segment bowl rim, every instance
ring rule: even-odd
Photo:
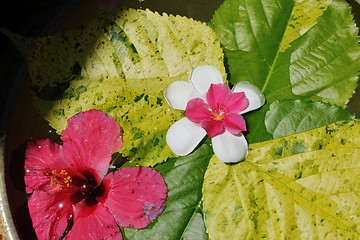
[[[6,139],[4,135],[0,141],[0,158],[1,156],[0,163],[0,237],[3,239],[19,239],[19,238],[12,215],[10,209],[10,207],[8,199],[7,188],[5,180],[5,158],[2,157],[5,156],[5,145]]]

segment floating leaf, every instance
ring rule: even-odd
[[[213,154],[209,143],[204,144],[192,154],[188,156],[169,160],[165,163],[157,166],[156,168],[163,176],[168,187],[168,194],[165,211],[145,229],[132,229],[124,228],[123,230],[126,239],[164,239],[207,240],[207,236],[201,210],[202,186],[205,174],[209,161]]]
[[[303,35],[312,27],[316,24],[318,20],[323,14],[327,9],[330,3],[331,5],[332,0],[314,1],[304,0],[300,0],[295,2],[289,21],[285,30],[284,37],[281,42],[279,51],[284,53],[286,49],[289,48],[291,43],[295,40]]]
[[[152,165],[165,160],[169,157],[174,156],[166,144],[164,135],[171,124],[182,116],[182,112],[170,109],[164,98],[163,92],[171,82],[181,80],[188,81],[189,74],[194,67],[207,64],[217,67],[225,77],[225,73],[222,50],[215,34],[206,24],[183,17],[154,13],[149,10],[130,10],[118,12],[115,16],[106,16],[77,29],[29,41],[34,44],[34,51],[28,58],[30,76],[32,81],[32,86],[38,108],[54,128],[59,132],[66,127],[66,119],[78,112],[93,109],[102,110],[115,118],[120,124],[123,130],[123,139],[124,145],[120,151],[131,160],[141,165]]]
[[[250,145],[249,155],[244,162],[236,165],[227,165],[220,162],[214,157],[210,161],[209,167],[205,176],[203,194],[203,202],[205,221],[210,239],[231,239],[235,236],[240,239],[360,239],[360,122],[350,121],[333,124],[313,130],[266,142]]]
[[[221,41],[228,64],[232,83],[248,81],[258,86],[265,94],[267,103],[261,111],[249,113],[247,119],[249,132],[247,138],[251,142],[257,142],[271,139],[271,135],[267,133],[263,119],[272,102],[283,99],[308,99],[319,102],[324,102],[345,107],[356,87],[360,65],[360,51],[357,34],[358,30],[355,25],[349,4],[343,0],[328,0],[324,1],[302,0],[256,0],[252,1],[240,0],[226,0],[213,17],[211,24]]]
[[[342,120],[351,120],[352,116],[348,111],[339,107],[323,103],[317,102],[294,100],[283,100],[279,101],[276,101],[271,104],[269,112],[266,113],[265,124],[268,132],[272,134],[274,138],[277,138],[309,130],[327,125]]]

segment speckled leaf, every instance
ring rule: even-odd
[[[270,110],[266,113],[265,122],[267,131],[273,135],[273,138],[277,138],[309,130],[327,125],[342,120],[351,120],[353,116],[346,110],[342,108],[324,103],[305,100],[282,100],[273,102],[270,106]]]
[[[111,115],[118,121],[123,129],[123,146],[120,151],[131,160],[141,165],[153,165],[164,160],[173,155],[165,142],[164,135],[169,126],[182,116],[182,112],[170,109],[164,98],[164,91],[171,82],[181,80],[187,81],[191,70],[196,66],[208,64],[216,67],[225,75],[222,50],[220,44],[212,30],[206,24],[183,17],[154,13],[149,10],[133,10],[129,9],[113,15],[107,15],[87,25],[74,30],[35,40],[34,52],[28,59],[30,75],[37,105],[39,109],[54,128],[60,133],[66,126],[66,119],[78,112],[90,109],[97,109],[102,110]]]
[[[211,160],[205,176],[203,192],[203,205],[206,225],[210,239],[232,239],[235,235],[237,239],[360,239],[360,122],[351,121],[349,122],[339,122],[328,126],[270,141],[256,144],[251,144],[249,154],[245,161],[235,165],[226,165],[219,161],[215,157]]]
[[[249,132],[247,138],[249,142],[257,142],[271,139],[271,135],[267,133],[263,119],[272,102],[282,99],[308,99],[319,102],[324,102],[345,107],[355,88],[360,68],[360,48],[357,35],[358,30],[351,14],[350,4],[343,0],[327,0],[323,1],[305,0],[226,0],[213,17],[211,24],[221,41],[228,64],[232,83],[248,81],[258,86],[265,94],[267,101],[262,110],[249,113],[247,119]]]
[[[206,169],[213,154],[208,140],[207,142],[189,156],[169,160],[165,163],[155,167],[163,176],[168,187],[168,194],[165,211],[156,218],[154,222],[144,229],[134,229],[124,228],[123,231],[125,239],[133,240],[156,239],[179,240],[177,239],[192,240],[207,240],[208,238],[205,229],[201,208],[202,186]]]

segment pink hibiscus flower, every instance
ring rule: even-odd
[[[199,123],[211,138],[223,133],[227,130],[234,135],[239,135],[242,131],[246,131],[246,123],[243,117],[239,113],[246,109],[250,103],[243,92],[232,92],[228,86],[224,84],[211,84],[206,96],[206,101],[201,98],[195,98],[190,100],[187,105],[184,115],[190,120],[195,123]]]
[[[92,110],[79,113],[68,120],[68,128],[63,131],[61,137],[63,144],[59,145],[47,139],[31,140],[27,146],[25,166],[25,174],[26,192],[33,195],[29,196],[28,205],[34,228],[38,238],[43,239],[123,239],[119,227],[144,228],[164,210],[167,188],[161,174],[149,167],[121,168],[117,171],[108,173],[111,157],[122,145],[119,125],[113,118],[100,111]]]
[[[166,136],[166,141],[171,150],[176,154],[182,156],[190,154],[198,145],[207,134],[210,138],[214,152],[218,159],[226,163],[236,163],[245,159],[248,152],[248,144],[242,132],[247,131],[246,124],[242,114],[252,111],[261,107],[265,102],[265,98],[263,94],[256,86],[246,82],[239,82],[231,89],[224,83],[222,75],[217,68],[207,65],[197,67],[191,72],[189,82],[183,81],[176,81],[170,84],[164,94],[167,101],[172,108],[185,111],[184,113],[185,117],[174,123],[169,129]]]

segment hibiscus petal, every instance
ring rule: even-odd
[[[225,131],[225,127],[223,122],[221,121],[216,120],[212,119],[209,119],[209,120],[201,122],[201,127],[205,129],[209,137],[211,137],[211,138],[223,133]]]
[[[81,169],[85,167],[96,170],[98,174],[101,178],[107,173],[112,154],[120,148],[122,144],[120,133],[120,126],[112,117],[100,111],[94,110],[83,112],[81,112],[68,119],[68,128],[62,132],[62,138],[65,156],[67,160],[73,164],[76,169]]]
[[[190,81],[194,88],[199,92],[201,96],[205,96],[205,94],[208,90],[209,89],[211,84],[215,84],[224,83],[223,80],[222,76],[219,70],[212,66],[207,65],[203,66],[199,66],[195,68],[192,72],[190,77]]]
[[[205,103],[203,99],[199,98],[197,98],[190,100],[188,103],[185,111],[184,114],[187,118],[193,122],[198,123],[199,123],[204,120],[211,118],[212,116],[211,112],[208,110],[208,106]]]
[[[99,203],[93,206],[87,206],[86,201],[82,201],[74,206],[74,223],[68,234],[66,235],[64,239],[84,239],[88,240],[109,239],[119,240],[123,239],[119,228],[117,225],[113,215],[109,211],[106,207]]]
[[[187,155],[193,151],[200,142],[206,135],[206,132],[200,125],[193,122],[186,118],[182,118],[173,124],[168,130],[166,137],[166,141],[168,145],[173,152],[178,155],[183,156]]]
[[[63,150],[62,146],[55,143],[48,139],[39,139],[35,140],[31,140],[27,142],[27,145],[25,157],[25,176],[24,178],[26,186],[26,192],[30,193],[37,189],[40,189],[45,191],[54,187],[49,184],[49,176],[48,176],[50,169],[53,169],[57,167],[61,167],[66,168],[63,166],[56,166],[66,162],[63,154]]]
[[[254,85],[250,83],[246,82],[239,82],[234,86],[233,91],[234,92],[244,92],[246,96],[246,97],[249,101],[249,105],[245,110],[241,112],[241,114],[260,108],[265,102],[265,97],[261,90]]]
[[[223,119],[226,130],[230,132],[232,134],[238,136],[240,135],[242,131],[246,131],[247,130],[246,125],[246,123],[243,117],[239,114],[236,114],[232,113],[234,114],[229,114]]]
[[[171,107],[178,110],[185,110],[187,105],[188,101],[196,96],[197,92],[189,82],[180,81],[176,81],[169,85],[164,94],[166,100]],[[201,95],[197,96],[197,97],[201,97],[199,96]]]
[[[218,112],[219,110],[219,108],[225,107],[224,105],[228,100],[231,94],[231,92],[228,86],[224,84],[211,84],[211,85],[206,95],[206,98],[209,105],[213,111]]]
[[[118,224],[123,227],[140,228],[144,228],[164,210],[167,191],[167,188],[163,178],[158,172],[148,167],[137,167],[133,168],[122,168],[115,172],[108,174],[104,179],[104,184],[106,191],[108,194],[104,204],[114,216]]]
[[[70,196],[71,192],[64,191],[59,188],[55,188],[51,190],[46,192],[40,191],[35,191],[30,197],[28,201],[28,205],[30,214],[32,219],[32,223],[36,233],[39,240],[55,239],[59,239],[65,231],[68,224],[68,220],[72,214],[72,205],[70,201]]]
[[[222,134],[212,138],[212,144],[214,152],[218,159],[226,163],[236,163],[242,160],[244,160],[247,155],[248,149],[248,145],[244,135],[238,136],[233,135],[227,131]]]

